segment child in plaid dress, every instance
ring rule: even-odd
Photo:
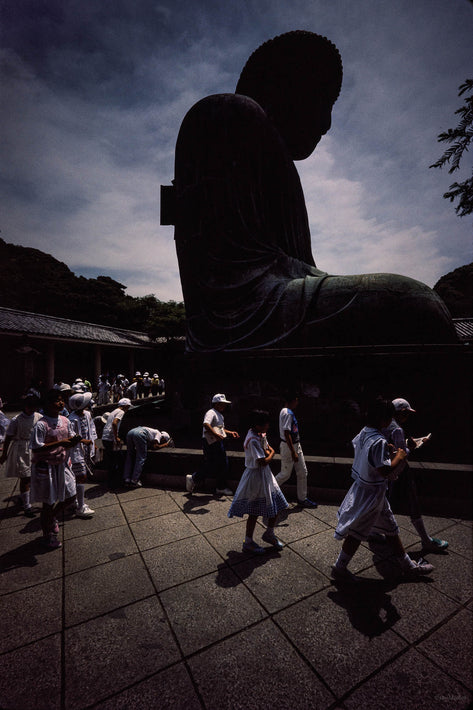
[[[268,517],[268,527],[261,538],[279,550],[284,546],[275,535],[274,528],[278,513],[287,508],[288,504],[277,483],[268,464],[274,456],[274,449],[268,445],[266,436],[269,426],[269,413],[261,410],[255,410],[251,416],[251,426],[244,441],[245,459],[245,469],[235,494],[227,517],[248,515],[245,540],[243,544],[243,551],[254,552],[261,555],[266,551],[253,540],[253,536],[258,516]]]

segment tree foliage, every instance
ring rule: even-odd
[[[433,288],[443,300],[454,318],[473,317],[473,263],[460,267],[440,278]]]
[[[464,153],[468,151],[469,145],[473,138],[473,80],[467,79],[459,88],[459,96],[469,93],[472,95],[465,97],[465,104],[454,113],[460,116],[460,120],[456,128],[438,134],[438,142],[445,142],[451,145],[438,160],[428,167],[436,167],[440,168],[447,164],[451,165],[448,171],[450,175],[458,170]],[[455,182],[450,185],[449,190],[442,196],[452,202],[458,200],[455,210],[458,215],[462,217],[471,214],[473,210],[473,169],[471,177],[462,182]]]
[[[99,276],[95,279],[77,276],[63,263],[40,250],[9,244],[0,238],[0,306],[65,318],[149,333],[153,337],[173,338],[185,335],[185,317],[184,304],[173,301],[162,302],[153,295],[134,297],[126,295],[126,286],[107,276]]]

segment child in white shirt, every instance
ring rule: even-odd
[[[423,560],[415,563],[405,551],[399,536],[399,529],[386,496],[388,481],[396,479],[402,469],[406,453],[399,447],[391,460],[389,445],[380,430],[388,426],[394,414],[394,408],[391,402],[384,400],[375,400],[368,411],[367,424],[353,440],[354,456],[352,475],[354,482],[345,497],[338,511],[338,522],[335,533],[335,539],[344,540],[341,551],[335,564],[332,568],[332,575],[336,580],[354,582],[359,580],[346,568],[361,543],[374,532],[386,535],[386,541],[392,548],[394,556],[398,559],[403,572],[415,575],[429,574],[434,567]]]
[[[267,529],[261,538],[269,543],[278,550],[283,549],[283,544],[279,541],[274,532],[274,528],[278,513],[287,508],[288,504],[277,483],[268,464],[274,456],[274,449],[268,444],[266,436],[269,426],[269,413],[261,410],[254,410],[251,415],[252,421],[244,443],[245,457],[245,469],[235,494],[227,517],[248,515],[245,540],[243,544],[243,551],[253,552],[257,554],[262,554],[266,551],[253,540],[253,536],[258,516],[262,516],[268,519]]]

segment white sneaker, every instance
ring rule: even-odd
[[[94,515],[95,511],[90,508],[87,504],[84,504],[81,508],[77,508],[75,512],[76,516],[82,518],[90,518]]]
[[[195,487],[195,483],[192,474],[188,474],[187,473],[185,482],[186,484],[186,488],[187,492],[192,493]]]
[[[415,566],[403,570],[404,575],[408,577],[415,577],[430,574],[434,570],[434,566],[426,561],[426,560],[421,557],[417,563],[413,561]]]
[[[216,494],[219,495],[233,495],[233,491],[228,488],[223,488],[225,489],[216,489]]]

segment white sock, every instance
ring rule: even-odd
[[[21,497],[24,509],[28,509],[31,507],[30,498],[30,491],[26,491],[22,493],[21,492]]]
[[[404,570],[412,569],[412,568],[416,567],[416,563],[411,559],[407,553],[403,553],[405,554],[400,558],[400,562],[401,566]]]
[[[416,519],[412,519],[412,523],[420,537],[423,544],[428,544],[431,540],[431,539],[426,530],[422,516]]]
[[[76,494],[78,506],[79,508],[83,508],[84,502],[85,484],[76,483]]]
[[[348,564],[351,560],[353,556],[354,555],[349,555],[345,552],[342,549],[339,554],[339,555],[335,564],[335,566],[341,569],[342,569],[346,568]]]

